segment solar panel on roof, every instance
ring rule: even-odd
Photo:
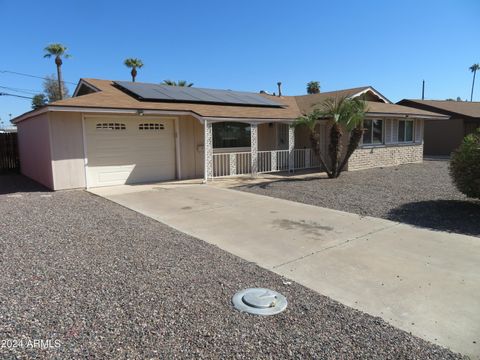
[[[283,105],[260,95],[253,93],[225,90],[210,89],[186,87],[179,87],[166,85],[128,82],[119,81],[114,83],[122,89],[127,91],[142,100],[156,101],[177,102],[206,103],[237,105],[263,106],[270,107],[282,107]]]

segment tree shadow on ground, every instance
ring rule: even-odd
[[[475,236],[480,236],[480,201],[456,200],[431,200],[429,201],[423,201],[404,204],[389,211],[387,218],[394,221],[411,224],[412,225],[436,230],[445,231]]]
[[[301,183],[313,181],[324,180],[330,180],[325,176],[320,175],[316,176],[312,176],[307,178],[283,178],[267,180],[263,182],[257,183],[246,183],[235,187],[239,188],[257,188],[266,189],[273,185],[277,184],[288,183]]]
[[[14,173],[8,174],[0,174],[0,195],[19,193],[32,192],[48,192],[52,191],[42,185],[22,175]]]

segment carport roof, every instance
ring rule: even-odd
[[[353,98],[370,91],[380,102],[368,101],[368,115],[399,117],[416,117],[428,119],[447,119],[447,116],[424,110],[393,104],[381,94],[370,86],[359,87],[355,88],[309,95],[295,96],[276,96],[265,94],[260,95],[282,105],[281,107],[275,107],[244,105],[235,105],[165,101],[142,101],[115,86],[115,82],[110,80],[90,79],[81,79],[77,88],[84,86],[92,90],[85,94],[47,104],[48,112],[67,108],[80,110],[84,109],[138,110],[176,112],[183,113],[188,112],[203,117],[221,119],[253,119],[273,121],[278,120],[292,120],[310,111],[316,106],[329,97],[344,97]],[[15,123],[36,115],[42,109],[37,109],[16,118]]]
[[[433,111],[437,111],[444,114],[453,115],[457,115],[480,119],[480,102],[457,101],[439,100],[428,100],[408,99],[404,99],[397,103],[399,104],[414,107],[420,108]]]

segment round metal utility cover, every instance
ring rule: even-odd
[[[272,290],[264,288],[250,288],[239,291],[235,294],[232,299],[233,304],[237,310],[259,315],[272,315],[277,314],[285,310],[287,306],[287,301],[284,296]]]

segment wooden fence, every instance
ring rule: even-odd
[[[19,172],[20,166],[18,151],[17,133],[0,133],[0,173],[13,172]]]

